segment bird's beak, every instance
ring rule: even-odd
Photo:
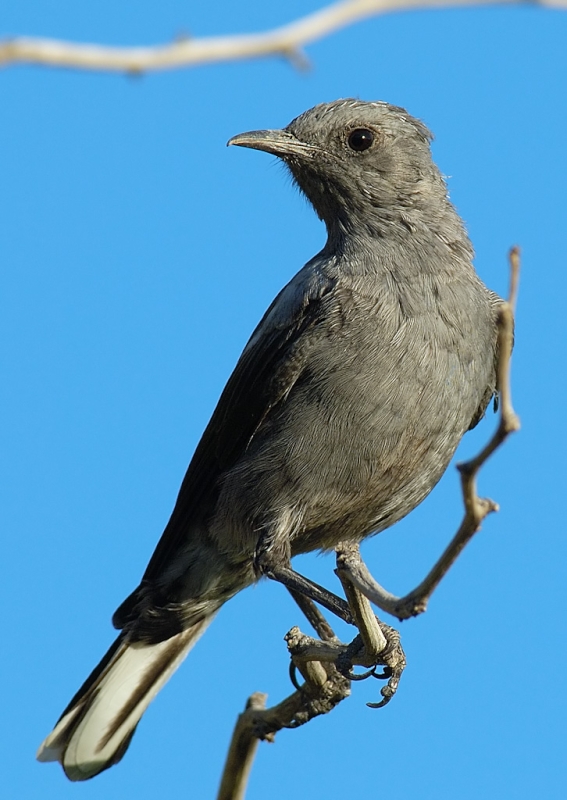
[[[303,142],[298,139],[290,132],[286,130],[259,130],[242,133],[233,137],[227,142],[227,146],[235,145],[264,151],[280,157],[284,158],[296,155],[301,156],[306,156],[311,155],[318,149],[314,146]]]

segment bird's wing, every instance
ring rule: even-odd
[[[281,291],[266,312],[247,344],[220,398],[216,408],[196,450],[183,481],[174,510],[147,568],[143,580],[152,582],[169,563],[188,534],[189,525],[211,509],[220,475],[234,464],[245,450],[272,409],[286,397],[297,380],[304,366],[310,338],[303,335],[321,320],[321,303],[333,288],[334,282],[318,272],[311,262]]]

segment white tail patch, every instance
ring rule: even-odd
[[[120,760],[141,717],[148,705],[182,662],[194,644],[212,620],[212,616],[163,642],[151,645],[139,643],[122,644],[96,681],[63,717],[39,748],[37,755],[38,761],[60,761],[68,778],[74,781],[86,780]]]

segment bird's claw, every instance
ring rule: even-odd
[[[297,678],[297,668],[292,658],[291,657],[289,668],[289,674],[290,680],[292,684],[296,690],[301,691],[301,686]]]
[[[342,674],[350,680],[353,681],[360,681],[365,680],[370,677],[376,677],[375,671],[377,667],[375,664],[372,668],[361,674],[354,673],[352,669],[348,670],[345,670]]]
[[[385,625],[380,625],[387,642],[385,649],[375,657],[375,662],[363,673],[359,674],[353,673],[353,661],[356,655],[356,661],[360,663],[363,648],[361,636],[357,636],[348,648],[337,661],[337,667],[344,676],[353,681],[360,681],[371,677],[381,680],[386,680],[387,684],[381,689],[382,700],[377,703],[366,703],[370,708],[379,708],[385,706],[392,698],[397,690],[401,676],[406,665],[405,655],[401,645],[399,633],[394,629]],[[377,667],[383,667],[383,672],[377,672]]]
[[[387,684],[381,690],[382,700],[377,703],[366,702],[366,705],[370,708],[381,708],[388,704],[396,692],[398,687],[400,678],[406,663],[404,658],[397,666],[393,667],[386,666],[382,675],[374,675],[373,677],[381,679],[387,679]]]

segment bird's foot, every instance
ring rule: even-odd
[[[397,690],[401,676],[406,666],[405,654],[401,645],[399,632],[393,628],[377,621],[386,641],[386,646],[380,653],[371,655],[366,652],[362,636],[358,635],[337,659],[336,665],[340,672],[350,680],[356,681],[365,680],[371,677],[388,682],[381,690],[382,700],[377,703],[366,703],[370,708],[379,708],[385,706],[392,698]],[[367,667],[366,671],[362,673],[356,673],[352,670],[355,664]],[[384,669],[380,672],[376,672],[379,667]]]
[[[297,679],[296,668],[302,669],[302,665],[312,662],[318,662],[328,668],[332,665],[346,678],[351,681],[358,681],[373,677],[387,682],[381,691],[382,699],[379,703],[367,703],[368,707],[377,708],[385,706],[395,694],[403,671],[406,665],[405,655],[400,643],[399,633],[394,629],[379,623],[381,629],[386,641],[386,647],[378,654],[368,652],[360,634],[348,645],[337,640],[331,641],[321,641],[305,635],[298,628],[294,628],[285,636],[291,657],[290,678],[295,688],[299,690],[302,688]],[[354,666],[365,667],[366,671],[362,673],[354,673]],[[381,672],[377,671],[379,667],[383,668]]]

